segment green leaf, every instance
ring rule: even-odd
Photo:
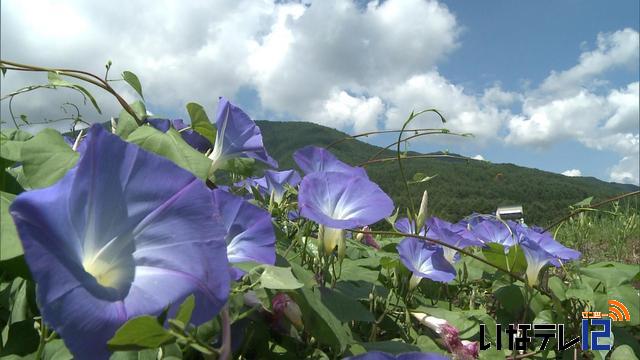
[[[184,141],[179,133],[174,129],[170,129],[164,133],[150,126],[141,126],[129,135],[127,140],[138,145],[147,150],[169,159],[181,167],[189,171],[202,180],[206,180],[209,169],[211,165],[211,161],[204,155],[194,149]]]
[[[142,91],[142,87],[138,77],[133,72],[127,71],[123,71],[122,76],[123,80],[129,84],[140,96],[140,97],[144,99],[144,97]]]
[[[413,181],[409,181],[406,183],[410,184],[414,184],[423,183],[431,180],[437,177],[439,175],[437,174],[436,174],[432,176],[428,176],[422,173],[416,173],[413,177]]]
[[[21,151],[21,155],[23,163],[23,170],[26,181],[32,188],[40,188],[47,187],[53,184],[63,177],[76,163],[79,157],[78,153],[72,150],[70,146],[66,144],[61,134],[52,129],[45,129],[23,144]]]
[[[638,360],[638,358],[631,347],[628,345],[623,345],[616,347],[611,355],[610,360]]]
[[[328,288],[320,288],[321,300],[332,313],[342,322],[354,321],[373,322],[374,318],[370,311],[359,302],[338,292]]]
[[[13,355],[24,356],[36,351],[39,341],[39,336],[37,332],[34,328],[34,323],[33,319],[28,319],[19,322],[15,322],[9,325],[7,341],[4,347],[0,353],[0,357],[8,355]]]
[[[566,298],[565,290],[565,286],[561,279],[556,276],[553,276],[549,278],[548,282],[548,286],[549,288],[552,292],[560,301],[564,301]]]
[[[213,144],[215,143],[216,134],[216,130],[214,126],[210,121],[203,107],[199,104],[191,102],[186,105],[187,110],[191,120],[192,129],[207,139]]]
[[[127,111],[123,109],[120,113],[118,117],[115,133],[123,139],[128,139],[129,135],[137,129],[138,125],[134,118]]]
[[[0,192],[0,237],[2,240],[0,243],[0,262],[15,258],[23,254],[22,246],[16,230],[15,225],[11,216],[9,213],[9,207],[15,198],[15,195],[2,192]]]
[[[573,298],[587,301],[593,304],[594,296],[593,289],[583,282],[577,281],[572,284],[566,291],[565,294],[567,298]]]
[[[490,263],[501,268],[515,273],[524,272],[527,267],[526,259],[520,247],[516,245],[510,248],[506,255],[504,251],[504,247],[500,244],[494,243],[490,243],[481,250],[486,260]]]
[[[58,73],[54,72],[48,72],[48,76],[49,84],[53,86],[71,88],[76,90],[84,94],[90,101],[98,113],[101,114],[101,110],[92,94],[87,90],[83,87],[79,85],[71,83],[63,79]]]
[[[175,318],[184,324],[189,324],[195,304],[195,298],[193,294],[188,296],[180,306],[178,310],[177,314]]]
[[[340,321],[322,302],[319,294],[319,290],[310,288],[302,288],[290,293],[290,294],[302,310],[303,320],[305,330],[315,337],[320,344],[325,344],[340,350],[340,352],[344,351],[348,344],[352,342],[352,338]]]
[[[305,286],[295,278],[290,267],[279,267],[268,265],[264,265],[264,270],[260,277],[261,287],[269,289],[273,289],[288,290],[297,289]]]
[[[0,157],[8,160],[17,161],[21,161],[21,150],[23,143],[33,137],[31,134],[21,130],[16,129],[6,132],[3,131],[0,135]]]
[[[46,343],[43,352],[43,360],[70,360],[74,358],[64,344],[63,340],[59,339],[55,339]]]
[[[584,267],[578,269],[578,272],[589,277],[596,279],[601,280],[607,288],[617,286],[631,281],[640,271],[640,267],[636,265],[611,262],[601,262]]]
[[[173,342],[175,338],[172,334],[160,325],[155,317],[149,316],[141,316],[129,320],[118,329],[113,337],[108,341],[108,345],[111,350],[128,350],[151,349]]]
[[[373,283],[377,283],[378,279],[379,271],[371,270],[368,268],[360,266],[354,261],[345,258],[340,269],[340,280],[349,281],[363,281]]]
[[[143,120],[147,118],[147,114],[146,107],[143,102],[138,100],[130,104],[129,104],[132,109],[136,115],[139,119]]]

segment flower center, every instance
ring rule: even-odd
[[[113,263],[107,262],[99,258],[95,259],[88,258],[83,261],[83,267],[87,273],[91,275],[96,279],[97,283],[104,287],[110,288],[119,289],[128,282],[130,270],[120,262]]]

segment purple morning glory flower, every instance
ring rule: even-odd
[[[495,218],[476,216],[471,224],[471,231],[477,238],[485,243],[495,243],[503,245],[506,253],[509,248],[517,243],[515,238],[512,233],[510,223],[515,224],[512,222],[505,223]]]
[[[305,176],[299,186],[299,197],[298,201],[301,215],[318,223],[332,228],[343,229],[372,224],[390,215],[394,208],[393,202],[389,197],[378,185],[363,177],[353,176],[347,176],[343,173],[335,172],[317,172]]]
[[[434,353],[408,352],[395,355],[379,351],[371,351],[369,352],[345,358],[343,360],[447,360],[448,358],[442,355]]]
[[[250,191],[250,187],[256,187],[261,194],[261,195],[268,199],[272,192],[274,195],[274,200],[279,203],[282,199],[285,192],[285,184],[294,187],[300,183],[301,179],[297,171],[293,170],[276,171],[270,170],[264,170],[264,176],[260,178],[249,178],[235,184],[234,185],[238,187],[243,187]]]
[[[279,203],[282,199],[285,192],[285,184],[293,187],[297,186],[301,182],[301,178],[297,171],[293,170],[275,171],[269,170],[265,170],[264,175],[265,180],[266,184],[266,190],[269,197],[272,192],[274,195],[274,200]]]
[[[306,146],[294,152],[293,157],[296,163],[305,174],[310,174],[316,172],[338,172],[356,175],[358,176],[367,177],[367,174],[364,168],[351,166],[339,160],[331,153],[327,150],[323,148],[315,146]]]
[[[428,230],[427,233],[427,237],[447,243],[458,248],[465,248],[471,246],[480,246],[484,245],[482,241],[478,240],[463,226],[457,224],[453,224],[436,217],[431,217],[427,222],[426,226]],[[452,263],[454,262],[457,251],[447,247],[443,247],[445,259]]]
[[[167,132],[171,126],[180,133],[183,140],[196,150],[203,153],[209,150],[212,146],[209,140],[192,129],[181,119],[170,120],[166,119],[147,119],[148,123],[155,128],[163,132]]]
[[[63,339],[76,358],[108,358],[109,352],[106,343],[128,319],[145,314],[159,315],[166,306],[180,304],[188,294],[195,294],[197,300],[192,323],[197,325],[216,315],[227,300],[229,285],[228,266],[224,238],[226,231],[213,216],[214,209],[209,190],[204,183],[170,161],[140,148],[104,131],[100,126],[93,126],[89,132],[86,148],[77,164],[58,182],[52,186],[19,194],[9,209],[24,247],[26,261],[37,284],[37,299],[43,318]]]
[[[256,124],[244,111],[232,104],[226,98],[220,97],[218,105],[218,110],[216,123],[217,133],[213,150],[209,157],[213,161],[211,173],[219,168],[229,159],[239,157],[249,157],[263,162],[277,169],[278,163],[268,155],[264,147],[263,142],[262,135],[259,128]]]
[[[323,244],[325,253],[332,253],[334,248],[338,245],[338,255],[343,256],[345,248],[345,241],[342,229],[352,228],[374,223],[390,215],[394,208],[392,200],[374,183],[365,177],[337,172],[316,172],[305,176],[299,186],[298,201],[300,215],[316,222],[321,225],[319,237]]]
[[[275,261],[275,235],[271,220],[270,214],[264,210],[251,204],[239,197],[218,189],[212,191],[213,202],[217,211],[216,216],[220,216],[226,231],[227,255],[230,263],[249,262],[254,262],[273,265]],[[239,280],[245,272],[236,268],[230,268],[233,280]]]
[[[426,241],[411,237],[407,237],[400,242],[397,247],[401,262],[413,273],[411,281],[414,288],[422,278],[428,278],[435,281],[448,282],[454,279],[456,275],[456,271],[451,263],[445,259],[442,247],[431,244]]]
[[[526,274],[530,285],[536,284],[540,270],[547,264],[551,264],[555,266],[560,266],[559,260],[572,260],[577,259],[581,256],[580,252],[565,247],[553,239],[550,233],[539,233],[533,229],[520,224],[514,223],[513,229],[522,250],[527,261],[527,267]]]
[[[458,248],[463,248],[471,246],[483,246],[482,242],[474,237],[463,225],[453,224],[435,217],[431,217],[427,221],[424,227],[419,230],[417,235],[426,237],[444,242]],[[414,223],[407,218],[403,218],[396,221],[394,225],[397,230],[404,233],[415,233]],[[445,259],[452,263],[456,260],[457,251],[447,247],[442,247]],[[436,247],[441,245],[432,244]]]

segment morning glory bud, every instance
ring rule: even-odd
[[[427,216],[428,194],[426,189],[423,193],[423,194],[419,211],[417,219],[416,224],[417,229],[421,229],[424,226]]]
[[[296,329],[300,330],[304,327],[302,319],[302,315],[301,311],[299,307],[287,294],[283,293],[278,293],[273,297],[272,302],[272,308],[276,316],[280,316],[284,315],[296,328]]]

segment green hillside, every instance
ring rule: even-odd
[[[469,159],[436,158],[432,159],[409,159],[404,161],[407,178],[412,179],[416,173],[438,176],[424,183],[410,185],[415,201],[419,201],[422,191],[428,189],[431,213],[452,221],[456,221],[473,212],[494,213],[497,206],[519,204],[523,205],[526,222],[543,225],[567,213],[568,206],[592,195],[596,201],[626,192],[637,190],[637,186],[603,182],[591,177],[567,177],[559,174],[508,164],[497,164]],[[314,123],[259,121],[264,137],[265,144],[270,154],[279,161],[281,169],[295,167],[291,155],[296,149],[310,144],[324,146],[349,135]],[[397,161],[367,165],[367,170],[372,180],[379,184],[394,200],[396,205],[404,208],[408,205],[406,192],[399,174]],[[378,152],[381,148],[356,140],[347,140],[331,148],[332,152],[343,161],[355,165],[362,163]],[[380,157],[395,157],[395,151],[385,151]]]

